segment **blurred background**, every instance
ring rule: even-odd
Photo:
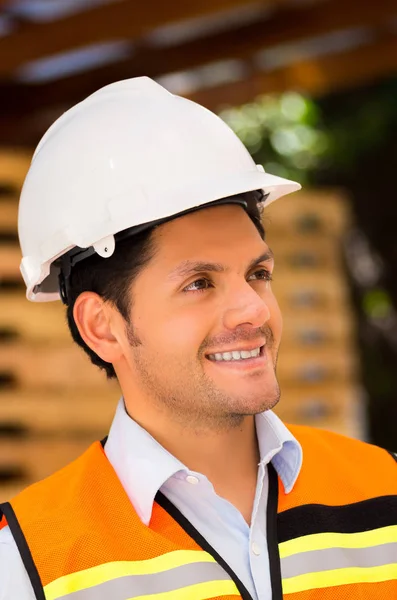
[[[265,0],[259,3],[240,0],[193,0],[169,3],[158,0],[0,0],[0,501],[65,464],[84,450],[91,441],[106,435],[119,394],[116,384],[109,384],[70,339],[61,302],[38,304],[28,303],[19,270],[20,255],[17,233],[18,196],[34,148],[47,127],[64,111],[100,87],[120,79],[144,75],[152,77],[171,91],[191,98],[219,114],[235,130],[254,157],[267,171],[297,179],[305,189],[268,208],[264,219],[269,243],[276,254],[275,288],[285,319],[284,336],[278,368],[283,398],[276,412],[287,422],[310,424],[367,440],[397,451],[397,212],[395,179],[397,170],[397,0]]]

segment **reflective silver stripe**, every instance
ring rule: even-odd
[[[219,564],[215,563],[196,563],[187,565],[180,566],[168,571],[147,575],[137,575],[120,577],[88,588],[67,594],[59,598],[59,600],[129,600],[135,597],[152,594],[158,594],[171,591],[178,590],[185,587],[206,582],[226,581],[231,579]],[[237,587],[236,594],[238,594]]]
[[[317,550],[304,552],[292,555],[281,559],[281,570],[283,579],[289,578],[304,574],[353,567],[368,568],[397,563],[397,542],[393,542],[371,547],[361,548],[334,548]]]

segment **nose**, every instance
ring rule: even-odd
[[[246,282],[242,288],[235,292],[233,298],[229,297],[227,301],[230,308],[227,309],[224,314],[223,324],[226,329],[233,330],[242,325],[249,325],[254,328],[258,328],[264,325],[270,319],[270,312],[269,307],[265,300]]]

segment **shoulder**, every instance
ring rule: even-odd
[[[71,497],[77,499],[82,495],[82,487],[87,487],[101,471],[102,462],[109,468],[100,442],[95,442],[79,457],[58,471],[46,478],[31,485],[23,490],[15,497],[10,502],[22,527],[26,521],[33,522],[48,518],[52,514],[62,514],[62,507],[69,506]],[[69,494],[64,494],[67,489]]]
[[[333,453],[339,449],[348,450],[364,453],[369,456],[370,455],[386,456],[388,461],[392,458],[397,461],[397,456],[378,446],[367,441],[347,436],[333,431],[307,426],[298,425],[288,426],[300,440],[301,438],[304,443],[310,443],[317,447],[322,448],[326,451],[332,451]]]
[[[4,527],[0,532],[0,600],[14,600],[18,597],[18,600],[35,600],[35,596],[28,577],[9,527]]]
[[[388,482],[385,493],[397,493],[397,462],[390,452],[372,444],[328,431],[304,426],[292,426],[288,428],[301,444],[303,452],[303,463],[306,473],[317,476],[321,468],[337,473],[346,478],[359,477],[366,480],[370,477],[372,481],[379,481]]]
[[[303,426],[289,426],[290,430],[302,446],[303,456],[302,466],[292,494],[283,496],[283,510],[296,506],[298,499],[301,504],[320,504],[338,506],[364,501],[376,504],[376,510],[392,510],[397,519],[397,463],[388,451],[371,444],[324,430]]]

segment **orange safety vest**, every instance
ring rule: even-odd
[[[11,502],[0,506],[4,515],[1,526],[8,524],[14,536],[38,600],[156,600],[251,599],[250,594],[225,562],[191,524],[161,493],[157,494],[149,527],[141,522],[98,441],[74,462],[45,480],[26,489]],[[291,430],[303,447],[303,466],[293,490],[286,495],[273,467],[269,465],[269,492],[267,512],[267,537],[273,600],[391,600],[397,597],[397,465],[389,453],[377,447],[331,433],[294,425]]]

